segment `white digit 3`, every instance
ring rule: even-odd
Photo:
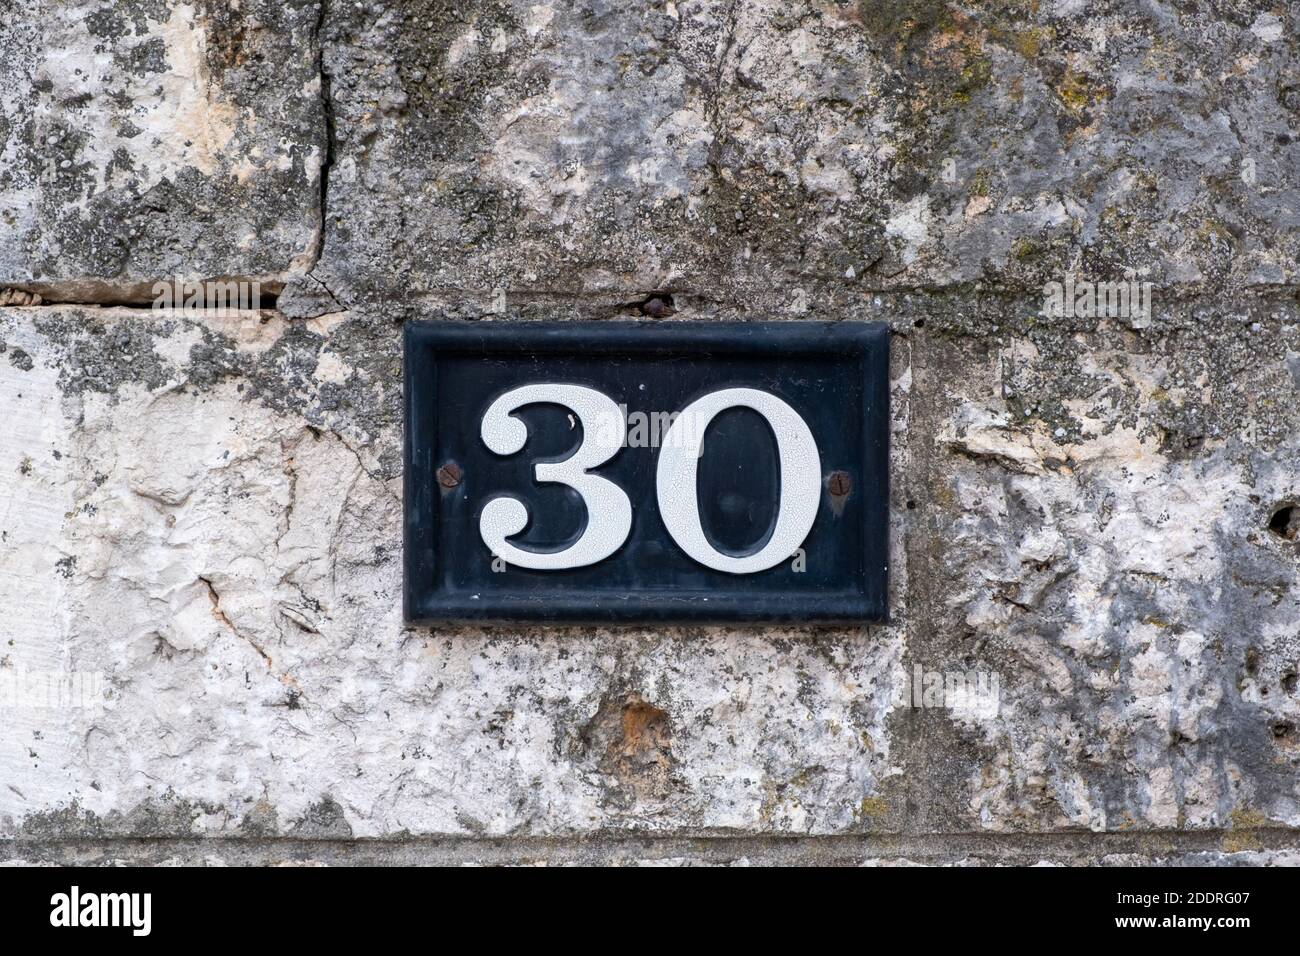
[[[691,558],[712,569],[735,574],[747,574],[766,570],[788,559],[803,542],[815,522],[820,499],[820,457],[816,443],[804,419],[787,403],[768,392],[747,388],[729,388],[710,393],[685,408],[662,439],[657,471],[656,490],[661,516],[670,535]],[[772,428],[777,441],[780,470],[780,493],[777,520],[769,540],[755,553],[739,557],[722,554],[708,540],[702,527],[697,498],[697,475],[705,431],[716,414],[733,407],[747,407],[761,414]]]
[[[620,407],[605,394],[577,385],[544,383],[518,387],[497,398],[487,410],[481,424],[481,438],[490,450],[502,456],[519,452],[527,441],[527,425],[511,413],[526,405],[542,403],[561,405],[575,414],[583,429],[582,443],[572,457],[560,462],[536,463],[534,470],[536,481],[564,484],[579,493],[587,512],[587,524],[578,540],[561,551],[539,552],[521,549],[505,540],[523,531],[530,518],[525,504],[516,498],[498,497],[487,502],[480,519],[480,535],[494,555],[517,567],[539,570],[560,570],[592,565],[610,556],[625,542],[631,530],[632,508],[627,494],[611,481],[586,472],[610,460],[623,446],[626,425]]]

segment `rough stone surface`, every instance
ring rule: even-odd
[[[268,312],[203,323],[164,313],[45,309],[2,313],[6,348],[31,359],[3,371],[5,403],[24,424],[3,443],[10,506],[2,580],[16,607],[6,659],[105,673],[107,703],[100,709],[21,713],[0,757],[12,786],[0,798],[4,835],[45,835],[85,824],[104,834],[147,835],[154,831],[331,835],[560,833],[602,828],[831,832],[872,823],[863,801],[890,774],[886,698],[874,690],[902,649],[898,630],[837,634],[795,631],[605,631],[582,635],[404,630],[400,616],[400,425],[391,401],[395,378],[356,367],[342,345],[353,340],[372,359],[398,332],[357,317],[294,326]],[[379,410],[368,429],[362,405]]]
[[[331,203],[323,268],[330,289],[347,297],[445,291],[511,298],[543,290],[625,301],[648,289],[680,290],[720,305],[777,312],[840,311],[844,299],[874,288],[943,287],[979,282],[1033,290],[1066,268],[1110,275],[1130,270],[1179,292],[1276,287],[1295,282],[1300,218],[1300,152],[1293,146],[1300,105],[1294,8],[1205,0],[1177,5],[1033,0],[948,4],[935,0],[841,3],[713,0],[665,4],[491,2],[454,7],[432,0],[399,5],[329,4],[323,38],[333,117]]]
[[[0,0],[0,186],[0,626],[0,673],[102,673],[98,707],[0,707],[0,861],[1133,864],[1295,865],[1300,851],[1300,608],[1300,275],[1300,27],[1294,7],[1219,0],[1164,4],[1086,0],[588,3],[98,4]],[[882,320],[893,328],[892,624],[860,628],[406,629],[400,615],[401,326],[411,319],[559,321],[627,316],[697,320],[760,318]],[[219,314],[66,304],[139,302],[140,283],[176,274],[273,276],[286,284],[272,309]],[[1152,283],[1150,316],[1070,317],[1045,311],[1043,284],[1066,278]],[[1001,691],[993,713],[910,706],[891,692],[914,669],[995,674]],[[180,130],[192,114],[208,138]]]
[[[200,0],[181,4],[151,0],[120,3],[89,0],[0,0],[0,235],[0,284],[22,285],[63,301],[148,301],[154,281],[234,275],[276,279],[311,267],[319,247],[320,172],[326,143],[316,31],[318,4],[301,0]]]

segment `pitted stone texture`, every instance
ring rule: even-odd
[[[545,290],[627,301],[659,288],[775,314],[834,313],[862,289],[962,285],[978,281],[1027,290],[1071,270],[1109,280],[1130,271],[1165,288],[1187,291],[1294,284],[1300,231],[1296,10],[1200,0],[1170,8],[1106,2],[945,4],[928,0],[907,3],[545,2],[494,0],[455,8],[429,0],[397,6],[329,4],[323,36],[336,139],[322,280],[342,299],[462,289],[498,300]]]
[[[1164,334],[1135,334],[1107,323],[1062,332],[1017,322],[996,339],[960,340],[942,335],[914,348],[915,391],[927,396],[925,415],[933,435],[923,510],[931,546],[912,558],[913,620],[925,622],[909,636],[909,651],[938,669],[964,661],[1001,674],[1002,706],[997,721],[930,721],[929,747],[950,757],[943,780],[930,779],[917,800],[931,803],[926,826],[1010,830],[1230,829],[1300,825],[1300,698],[1297,694],[1297,547],[1294,528],[1273,516],[1298,496],[1297,387],[1284,358],[1300,347],[1297,310],[1288,305],[1197,310]]]
[[[290,835],[304,840],[409,834],[541,834],[627,829],[819,833],[868,830],[883,825],[882,787],[892,774],[887,689],[903,648],[900,628],[875,628],[855,633],[788,630],[407,630],[401,622],[401,475],[391,467],[402,437],[396,410],[401,368],[384,374],[401,327],[356,316],[292,325],[270,312],[201,319],[183,314],[50,308],[0,311],[0,402],[16,424],[0,441],[2,664],[10,672],[101,673],[106,681],[101,708],[7,708],[0,761],[0,836]]]
[[[319,244],[320,170],[325,155],[324,114],[315,37],[319,6],[304,0],[168,3],[157,0],[3,0],[0,9],[0,200],[0,284],[16,284],[75,301],[131,301],[145,295],[154,280],[234,275],[272,277],[311,266]]]
[[[983,280],[1034,288],[1069,271],[1116,278],[1133,273],[1168,291],[1186,292],[1296,284],[1300,212],[1300,159],[1294,146],[1300,123],[1294,79],[1300,58],[1295,7],[1211,1],[1162,5],[1072,0],[1068,2],[973,4],[961,14],[950,6],[928,34],[908,37],[913,66],[927,93],[920,107],[939,136],[919,137],[908,163],[929,185],[912,200],[902,226],[920,239],[908,274],[929,281]],[[954,94],[934,82],[945,62],[970,84]]]

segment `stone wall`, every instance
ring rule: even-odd
[[[0,675],[96,675],[94,707],[0,703],[0,860],[107,861],[1300,862],[1300,472],[1300,12],[1254,0],[825,0],[358,2],[291,0],[0,0],[0,570]],[[648,317],[660,320],[882,320],[893,328],[892,623],[851,628],[405,628],[401,618],[401,324],[411,319],[564,321]],[[1054,314],[1043,290],[1067,279],[1150,283],[1150,314]],[[894,689],[919,668],[926,674],[980,672],[998,680],[996,713],[912,704]],[[153,283],[177,278],[257,281],[262,298],[235,313],[153,308]]]

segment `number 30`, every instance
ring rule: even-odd
[[[656,477],[657,500],[664,524],[672,538],[691,558],[712,569],[734,574],[751,574],[772,568],[792,555],[812,529],[819,505],[821,463],[816,443],[805,421],[783,399],[753,388],[727,388],[703,396],[685,408],[662,438]],[[559,552],[536,552],[519,548],[505,540],[526,528],[529,513],[521,500],[503,496],[487,502],[480,519],[480,535],[491,551],[509,564],[536,570],[559,570],[592,565],[612,555],[625,542],[631,530],[632,508],[627,494],[613,482],[588,471],[610,460],[622,447],[627,431],[620,408],[605,394],[579,385],[547,383],[514,388],[494,401],[483,417],[480,436],[489,449],[502,456],[519,452],[527,440],[527,427],[513,413],[527,404],[549,403],[568,408],[583,425],[583,442],[574,455],[563,461],[536,464],[535,480],[563,484],[578,492],[588,513],[587,526],[577,541]],[[776,524],[767,542],[754,553],[738,557],[721,553],[708,542],[699,516],[696,483],[705,430],[718,413],[733,407],[747,407],[765,417],[777,440],[781,487]]]

